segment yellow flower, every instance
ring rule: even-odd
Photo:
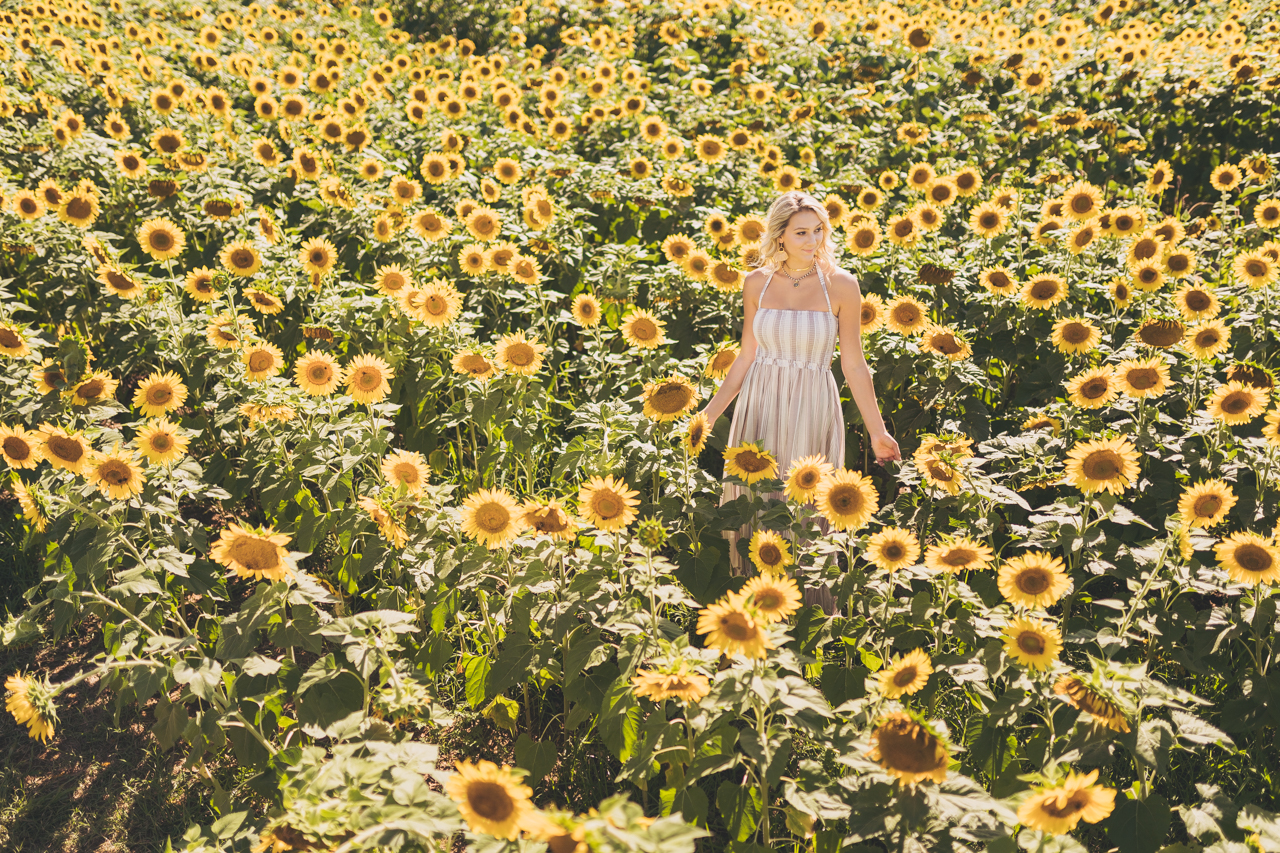
[[[398,450],[385,457],[381,465],[381,471],[387,482],[397,488],[404,487],[408,494],[418,496],[422,494],[431,470],[420,453]]]
[[[138,236],[142,249],[154,259],[160,261],[171,259],[181,255],[185,248],[186,240],[184,231],[166,218],[147,220],[139,229]]]
[[[1065,701],[1073,707],[1089,714],[1097,721],[1111,730],[1127,734],[1131,729],[1125,715],[1118,706],[1096,690],[1077,675],[1063,675],[1054,686],[1055,693],[1064,697]]]
[[[924,332],[928,324],[927,306],[910,296],[904,295],[896,298],[886,307],[886,322],[892,331],[905,335],[916,335]]]
[[[914,532],[899,527],[886,527],[869,538],[865,557],[875,565],[886,571],[892,571],[913,566],[917,563],[920,553],[920,544]]]
[[[283,301],[275,295],[266,291],[251,288],[243,291],[243,295],[247,298],[251,307],[265,315],[271,316],[283,311],[285,306]]]
[[[56,468],[69,471],[74,474],[82,473],[93,451],[81,432],[69,432],[65,429],[49,424],[43,424],[40,428],[43,444],[43,456]]]
[[[758,620],[746,610],[740,600],[732,597],[710,605],[699,612],[697,633],[707,635],[706,645],[726,655],[741,654],[749,658],[764,658],[768,650],[775,647],[768,633],[765,622]]]
[[[0,353],[11,358],[15,358],[28,355],[31,351],[23,329],[18,325],[11,323],[0,323]]]
[[[294,367],[295,382],[304,393],[310,396],[326,396],[334,392],[341,381],[342,372],[333,356],[326,352],[316,351],[306,354],[297,360]]]
[[[1230,346],[1230,332],[1222,321],[1217,319],[1211,319],[1189,329],[1187,335],[1183,340],[1183,344],[1190,353],[1198,360],[1208,360],[1213,358]]]
[[[727,343],[720,346],[711,356],[708,360],[703,375],[713,379],[723,379],[735,362],[740,351],[740,346],[732,343]]]
[[[1065,354],[1087,353],[1095,349],[1101,340],[1101,331],[1089,320],[1079,317],[1069,317],[1057,321],[1053,327],[1051,341],[1058,350]]]
[[[74,405],[83,406],[114,399],[119,382],[106,373],[99,371],[95,371],[79,382],[71,385],[63,392],[65,397],[70,397]]]
[[[491,550],[507,546],[519,535],[525,525],[515,498],[502,489],[481,489],[464,500],[461,510],[462,528],[466,535]]]
[[[1036,669],[1049,667],[1059,656],[1062,649],[1061,635],[1057,627],[1038,619],[1019,617],[1007,625],[1003,631],[1005,651],[1018,664]]]
[[[777,472],[777,460],[770,452],[761,448],[756,442],[746,442],[740,445],[726,449],[724,456],[724,473],[744,480],[748,485],[763,479],[776,477]]]
[[[879,499],[873,482],[870,478],[851,470],[840,468],[823,478],[816,497],[816,507],[833,528],[840,530],[856,530],[866,524],[879,508]]]
[[[938,783],[945,781],[949,759],[949,751],[945,740],[903,710],[887,714],[872,733],[873,747],[868,756],[906,785],[915,785],[928,779]]]
[[[601,308],[598,300],[594,295],[587,293],[581,293],[576,296],[572,305],[572,315],[578,324],[586,328],[594,327],[600,322]]]
[[[371,520],[377,525],[382,536],[392,548],[401,548],[407,543],[407,532],[397,519],[375,498],[368,496],[363,496],[356,501],[360,507],[365,510]]]
[[[967,537],[962,537],[946,542],[934,543],[925,552],[924,565],[931,570],[956,574],[968,570],[983,570],[989,565],[993,557],[993,552],[991,548]]]
[[[0,424],[0,455],[12,469],[31,469],[36,467],[43,458],[43,443],[39,432],[29,432],[21,425],[14,427]]]
[[[1068,290],[1066,283],[1057,275],[1050,273],[1042,273],[1028,280],[1023,286],[1020,294],[1022,301],[1027,307],[1044,310],[1053,307],[1066,298]]]
[[[221,534],[211,551],[211,558],[240,577],[271,580],[283,580],[296,570],[296,563],[284,546],[292,539],[289,534],[276,532],[270,527],[243,526],[232,522]]]
[[[520,506],[520,510],[523,521],[536,534],[549,536],[556,539],[571,540],[577,536],[577,522],[566,510],[559,500],[554,499],[549,501],[529,501]]]
[[[834,471],[834,466],[826,460],[824,454],[815,454],[794,460],[787,477],[785,491],[787,497],[799,503],[805,503],[815,499],[823,479]]]
[[[250,241],[241,240],[232,242],[224,247],[219,255],[222,266],[231,274],[240,277],[248,277],[253,275],[261,268],[261,257]]]
[[[1044,552],[1032,551],[1010,559],[999,569],[998,588],[1005,598],[1017,606],[1028,607],[1047,607],[1060,599],[1070,586],[1070,580],[1067,576],[1065,566],[1060,558]]]
[[[792,562],[787,554],[786,562],[767,565],[761,561],[755,560],[761,574],[747,582],[742,589],[729,597],[752,607],[767,622],[783,621],[800,609],[802,596],[795,580],[776,571]],[[785,556],[785,546],[779,539],[773,544],[780,545]],[[753,546],[753,561],[755,556]]]
[[[1219,478],[1197,483],[1197,484],[1183,493],[1179,500],[1178,511],[1187,525],[1202,528],[1213,526],[1223,521],[1238,500],[1229,484]]]
[[[1127,438],[1116,437],[1077,443],[1068,454],[1064,478],[1066,482],[1087,494],[1104,491],[1119,495],[1136,481],[1139,473],[1139,453]]]
[[[470,349],[457,352],[451,359],[451,367],[455,372],[469,376],[482,382],[486,382],[496,374],[497,367],[480,353]]]
[[[647,697],[656,702],[677,699],[686,704],[698,702],[711,692],[708,678],[700,673],[690,671],[687,661],[681,659],[675,666],[664,669],[652,670],[638,669],[631,680],[634,695]]]
[[[210,303],[217,293],[214,283],[217,272],[210,268],[202,266],[191,270],[187,275],[184,281],[184,289],[192,298],[201,303]]]
[[[522,774],[505,765],[500,768],[491,761],[482,760],[475,764],[464,760],[456,764],[457,772],[445,780],[445,791],[454,800],[472,831],[510,840],[516,839],[522,825],[535,810],[530,801],[532,789],[520,783]]]
[[[653,349],[667,342],[665,336],[665,324],[649,312],[641,309],[634,309],[624,320],[621,327],[621,332],[625,341],[630,346],[643,349]]]
[[[189,442],[188,438],[180,434],[178,426],[166,420],[154,420],[142,427],[134,440],[140,451],[151,465],[171,464],[186,453]]]
[[[929,656],[922,649],[917,649],[899,657],[881,671],[877,677],[881,693],[885,698],[894,699],[913,694],[924,688],[933,670]]]
[[[507,372],[523,376],[532,376],[541,368],[547,345],[525,338],[525,332],[521,332],[505,335],[498,341],[495,351],[495,360],[499,368]]]
[[[1173,294],[1172,298],[1176,307],[1185,320],[1194,321],[1213,318],[1221,311],[1221,303],[1210,285],[1200,285],[1186,284]]]
[[[1081,408],[1091,409],[1100,408],[1111,403],[1119,395],[1119,384],[1116,380],[1113,367],[1109,365],[1102,366],[1088,369],[1069,380],[1066,387],[1069,399],[1072,404]]]
[[[348,363],[345,373],[345,380],[347,392],[357,403],[370,404],[378,402],[385,398],[390,392],[389,380],[395,375],[387,363],[377,356],[366,354],[354,358]]]
[[[664,379],[646,384],[642,395],[644,416],[659,422],[667,422],[677,419],[690,409],[697,401],[699,397],[697,389],[684,376],[672,375]]]
[[[604,477],[596,476],[581,484],[578,495],[579,511],[582,517],[600,530],[609,531],[626,528],[636,517],[635,507],[639,506],[638,491],[630,489],[624,481],[615,479],[611,474]]]
[[[144,485],[143,471],[138,467],[136,457],[132,452],[123,450],[118,443],[110,453],[94,453],[87,464],[86,477],[105,496],[115,500],[124,500],[140,494]]]
[[[157,371],[153,373],[140,383],[133,397],[133,406],[139,409],[143,415],[150,417],[161,417],[183,405],[188,394],[188,389],[174,372],[161,373]]]
[[[1240,531],[1222,539],[1215,547],[1215,554],[1222,567],[1234,581],[1247,585],[1255,585],[1280,582],[1280,550],[1267,538],[1252,532]]]
[[[704,449],[711,427],[704,413],[698,412],[688,420],[684,428],[681,441],[684,448],[690,456],[697,457]]]
[[[278,374],[283,367],[282,353],[278,347],[266,342],[259,342],[244,347],[240,356],[245,369],[244,376],[247,381],[254,382],[259,382]]]
[[[323,276],[330,272],[336,264],[337,250],[333,243],[324,238],[317,237],[310,239],[303,244],[299,251],[299,261],[306,272]]]
[[[1265,418],[1265,424],[1262,430],[1262,434],[1272,446],[1280,446],[1280,408],[1268,412]]]
[[[1148,359],[1129,359],[1121,362],[1114,368],[1114,376],[1120,389],[1130,398],[1141,398],[1159,396],[1166,391],[1170,380],[1169,367],[1162,357],[1158,355]]]
[[[6,678],[5,687],[7,693],[6,710],[14,716],[16,722],[27,725],[30,738],[46,742],[54,735],[57,718],[50,688],[47,682],[18,674]]]
[[[1239,425],[1248,423],[1264,412],[1269,401],[1270,389],[1258,388],[1238,380],[1233,380],[1219,386],[1213,393],[1207,407],[1209,416],[1228,425]]]
[[[1095,785],[1099,773],[1096,769],[1086,774],[1071,773],[1058,785],[1051,787],[1038,787],[1018,808],[1019,821],[1029,829],[1062,836],[1075,829],[1081,820],[1090,823],[1097,823],[1113,813],[1116,790]]]

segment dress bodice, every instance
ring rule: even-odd
[[[752,328],[758,346],[755,362],[759,364],[783,366],[814,370],[829,369],[837,340],[838,322],[832,311],[824,273],[818,266],[817,273],[828,307],[828,311],[762,308],[758,307],[755,313]],[[771,273],[760,295],[760,303],[775,273]]]

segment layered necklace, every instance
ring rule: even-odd
[[[802,280],[813,270],[816,263],[816,259],[800,276],[793,276],[784,262],[780,268],[784,275],[791,279],[793,288],[797,288]]]

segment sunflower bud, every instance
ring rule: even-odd
[[[661,549],[668,537],[667,531],[659,519],[651,517],[643,520],[639,523],[636,529],[637,538],[641,545],[651,552]]]

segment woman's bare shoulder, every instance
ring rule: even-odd
[[[837,266],[831,274],[830,279],[833,290],[837,293],[851,295],[859,292],[860,288],[858,279],[852,272]]]
[[[746,275],[743,284],[743,292],[744,300],[748,299],[757,300],[769,275],[769,270],[763,267],[752,271]]]

